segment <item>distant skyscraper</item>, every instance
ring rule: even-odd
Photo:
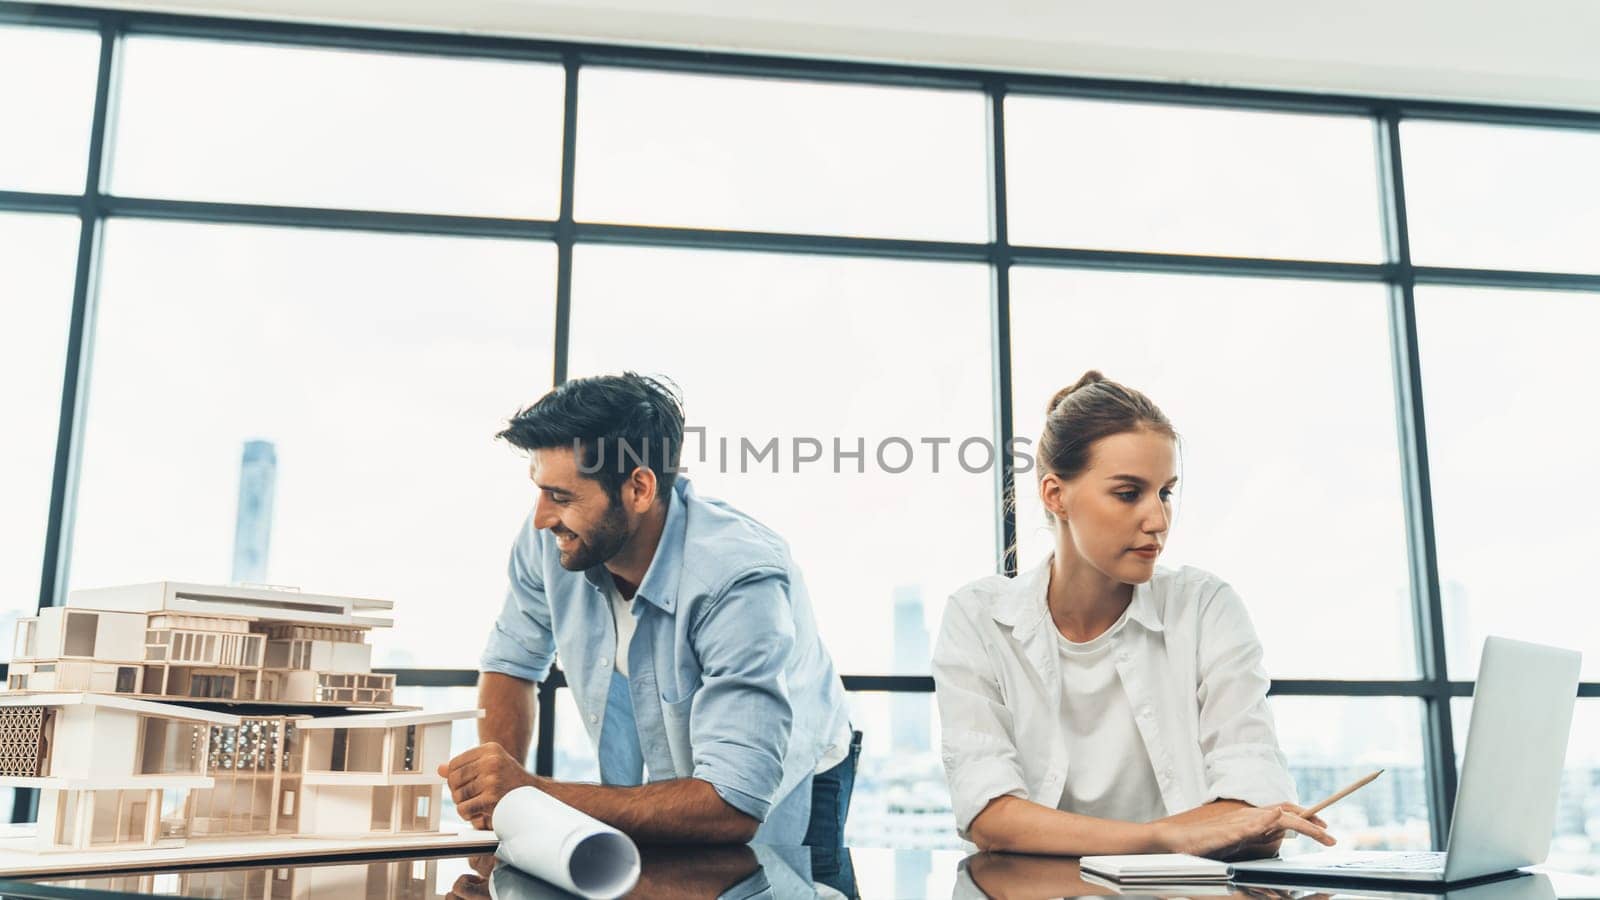
[[[922,674],[929,671],[930,661],[929,636],[925,623],[922,596],[917,586],[901,586],[895,590],[894,615],[894,672],[904,674]],[[925,693],[898,693],[891,700],[891,746],[893,751],[925,752],[931,749],[929,713],[930,699]]]
[[[274,443],[256,440],[244,443],[241,466],[231,580],[235,583],[266,583],[275,491],[276,457]]]

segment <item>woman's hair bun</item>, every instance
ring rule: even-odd
[[[1089,370],[1074,384],[1058,391],[1050,400],[1046,410],[1047,416],[1053,412],[1061,402],[1074,392],[1087,385],[1105,381],[1103,374],[1097,370]]]

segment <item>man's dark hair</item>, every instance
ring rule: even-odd
[[[512,417],[497,437],[523,450],[574,448],[582,475],[598,481],[612,501],[620,500],[620,488],[638,466],[648,467],[656,475],[658,501],[664,503],[672,490],[683,444],[684,418],[680,393],[670,380],[625,372],[620,375],[594,376],[567,381]]]

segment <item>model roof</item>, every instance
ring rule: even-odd
[[[87,705],[113,708],[183,720],[231,726],[239,726],[243,720],[238,716],[194,707],[129,698],[115,694],[88,692],[30,693],[13,694],[0,692],[0,707],[25,706],[52,706]]]
[[[314,718],[298,722],[297,727],[301,729],[378,727],[392,727],[429,724],[472,718],[482,718],[485,711],[481,709],[470,709],[445,712],[401,711]]]
[[[392,627],[393,619],[380,613],[393,609],[393,602],[388,600],[309,593],[289,588],[261,586],[213,585],[185,582],[164,581],[150,583],[71,591],[67,604],[69,608],[139,612],[193,613],[244,617],[265,621],[370,627]]]

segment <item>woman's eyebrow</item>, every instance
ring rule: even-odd
[[[1123,481],[1131,483],[1137,486],[1144,487],[1148,486],[1148,482],[1144,479],[1138,476],[1129,474],[1118,474],[1109,477],[1108,481]],[[1175,476],[1166,483],[1170,486],[1177,483],[1179,477]]]

